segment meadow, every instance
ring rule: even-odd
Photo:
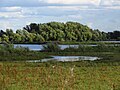
[[[13,46],[4,46],[0,48],[0,53],[5,53],[1,55],[0,56],[0,61],[1,59],[0,66],[0,90],[120,90],[120,52],[120,47],[115,45],[113,46],[107,46],[103,44],[101,44],[95,47],[86,47],[82,46],[77,48],[72,48],[70,47],[64,50],[60,50],[60,49],[57,45],[49,44],[48,46],[44,47],[44,50],[40,52],[30,51],[26,48],[22,48],[20,47],[16,49],[10,48]],[[41,59],[46,57],[50,57],[52,55],[62,55],[66,56],[68,55],[73,56],[77,55],[92,56],[97,56],[101,58],[100,60],[92,61],[87,61],[67,62],[59,62],[55,61],[36,63],[32,63],[26,62],[23,60],[30,59],[37,59],[37,58]],[[13,57],[9,58],[11,55],[15,55]],[[23,61],[21,63],[20,59],[21,60]]]
[[[79,62],[56,62],[37,63],[36,63],[16,62],[1,62],[0,65],[0,90],[120,90],[120,62],[101,62],[95,61],[97,62],[87,61],[81,61]]]

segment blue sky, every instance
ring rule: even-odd
[[[53,21],[62,22],[73,21],[81,23],[87,25],[92,28],[95,29],[99,29],[99,30],[107,32],[116,30],[120,30],[120,0],[0,0],[0,29],[4,29],[3,30],[11,28],[12,29],[15,31],[17,29],[21,29],[26,25],[32,23],[44,23]]]

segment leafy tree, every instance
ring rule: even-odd
[[[30,25],[25,25],[27,26],[22,28],[26,30],[29,32],[34,33],[36,33],[39,29],[39,25],[35,23],[31,23]]]
[[[36,35],[35,41],[38,42],[44,42],[45,40],[41,35],[37,34]]]
[[[22,40],[21,35],[18,34],[14,34],[13,38],[14,37],[14,39],[13,39],[14,43],[20,43]]]
[[[0,30],[0,37],[2,37],[2,35],[7,34],[2,30]]]
[[[8,36],[4,34],[3,36],[2,34],[2,41],[5,42],[3,41],[8,42],[9,42],[9,37]]]
[[[120,40],[120,31],[109,32],[107,33],[99,31],[101,30],[96,29],[94,30],[85,25],[83,25],[77,22],[70,22],[70,21],[65,23],[57,22],[52,22],[40,24],[32,23],[29,25],[25,25],[27,26],[23,27],[23,30],[16,30],[16,33],[14,33],[12,29],[6,29],[6,31],[5,33],[2,29],[0,32],[1,41],[4,41],[14,43],[26,43],[24,42],[31,43],[37,42],[52,41],[88,41],[93,40],[93,41],[110,40]]]
[[[108,38],[111,40],[119,40],[120,35],[120,31],[114,31],[112,32],[108,32],[107,35],[108,33]]]

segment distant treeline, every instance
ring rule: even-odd
[[[8,29],[5,31],[1,30],[0,33],[0,42],[4,42],[17,43],[37,43],[49,41],[81,41],[79,42],[86,41],[94,41],[111,40],[120,40],[120,31],[108,32],[109,33],[103,32],[99,31],[101,30],[96,29],[94,30],[85,25],[83,25],[77,22],[68,22],[64,23],[58,22],[48,22],[50,23],[45,23],[41,24],[31,23],[30,25],[26,25],[22,30],[16,30],[15,34],[12,29]]]

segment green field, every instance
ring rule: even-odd
[[[44,50],[40,52],[32,51],[26,48],[17,48],[15,49],[10,46],[1,46],[0,49],[0,61],[1,59],[0,66],[0,90],[120,90],[120,46],[107,46],[103,44],[98,45],[100,46],[92,47],[88,47],[82,46],[78,48],[71,48],[71,47],[61,51],[57,45],[53,45],[49,44]],[[95,56],[101,58],[100,60],[93,61],[89,61],[69,62],[60,62],[54,61],[48,62],[34,63],[30,63],[23,61],[26,60],[33,60],[40,59],[48,57],[52,56],[50,55],[54,55],[75,56]]]
[[[96,61],[97,62],[85,61],[81,61],[79,62],[68,62],[64,63],[60,62],[56,62],[38,63],[25,63],[19,62],[15,63],[11,62],[1,62],[0,65],[0,90],[120,90],[120,62],[106,62],[100,61],[102,62]]]

